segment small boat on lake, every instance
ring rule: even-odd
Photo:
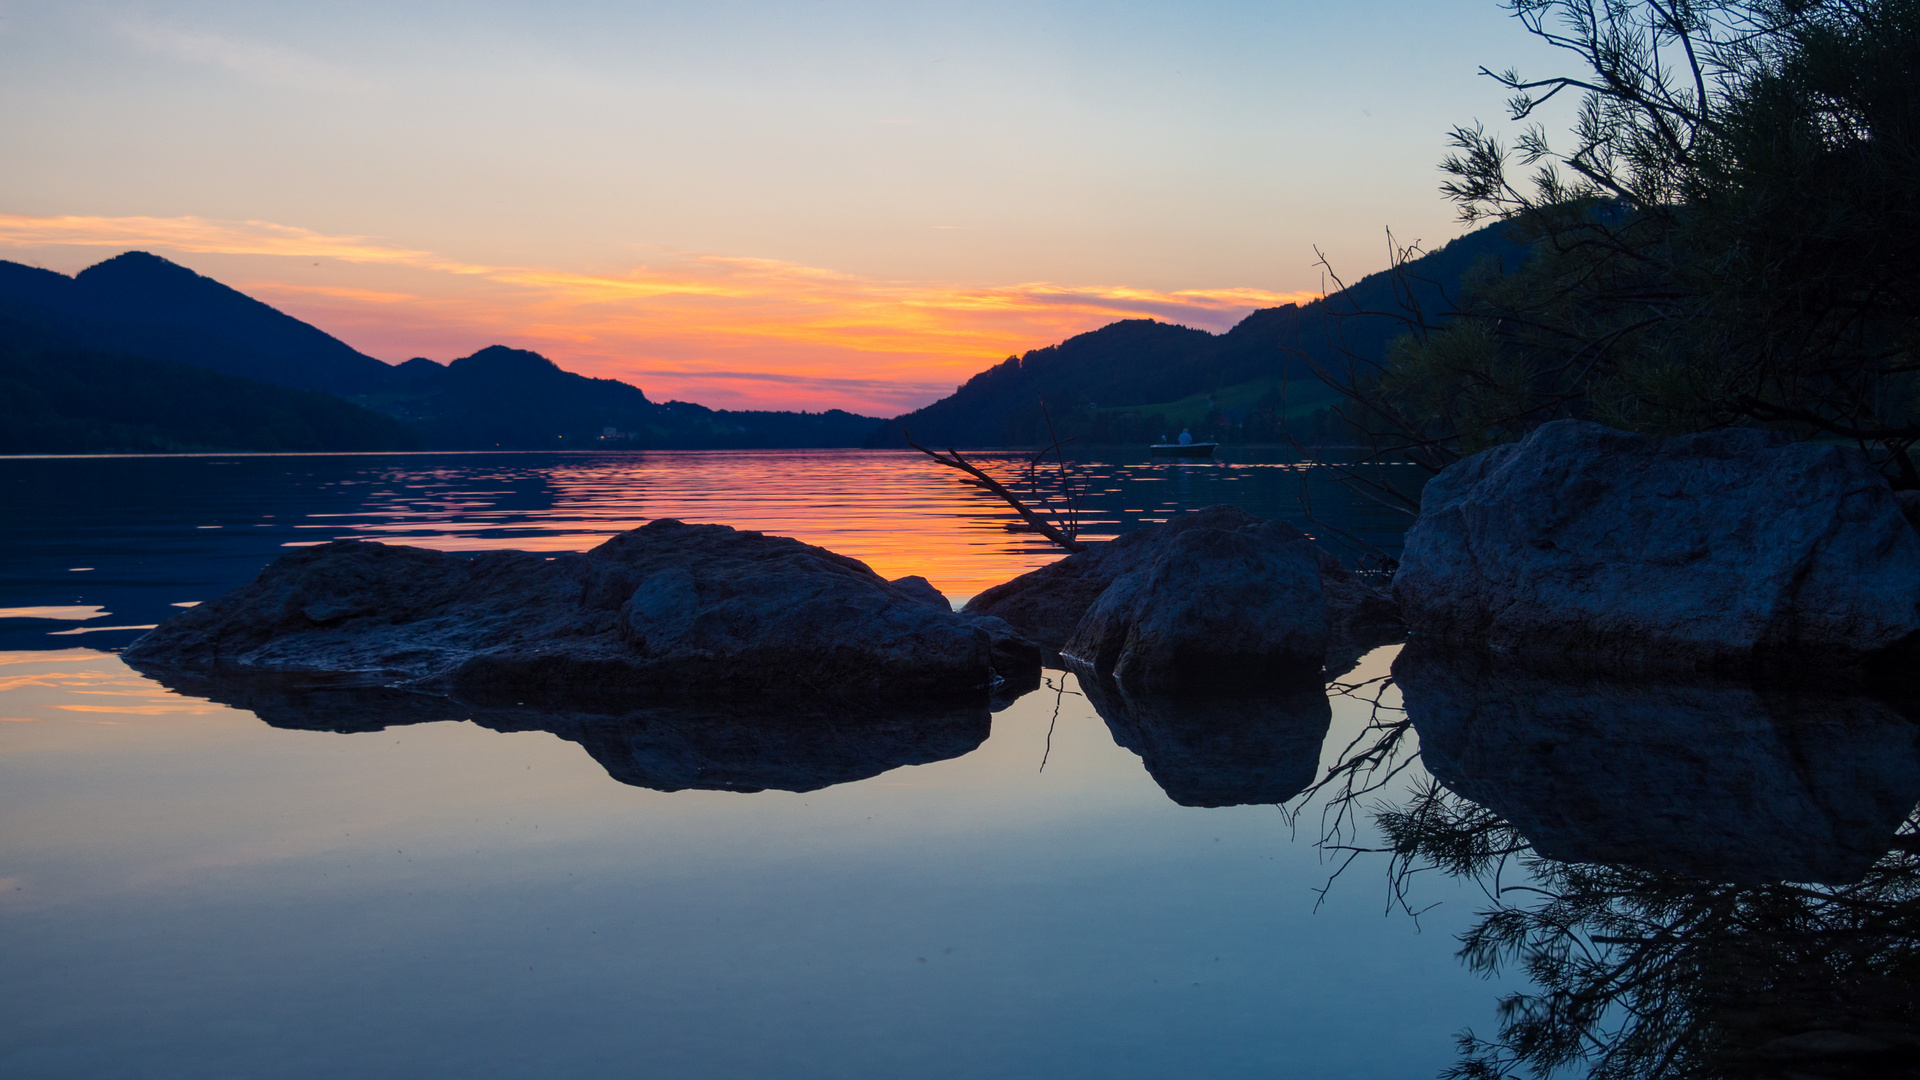
[[[1149,453],[1155,457],[1186,457],[1197,458],[1212,457],[1219,444],[1213,442],[1194,442],[1190,443],[1169,443],[1151,444]]]

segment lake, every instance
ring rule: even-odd
[[[611,731],[558,716],[390,716],[376,699],[234,707],[168,689],[122,664],[114,651],[174,610],[221,595],[289,548],[348,536],[456,550],[581,548],[657,517],[709,521],[789,535],[862,559],[886,577],[920,573],[957,601],[1059,556],[994,502],[919,455],[881,451],[50,458],[0,459],[0,965],[0,1076],[99,1077],[1430,1077],[1456,1062],[1458,1035],[1498,1031],[1500,996],[1529,989],[1528,948],[1610,954],[1624,921],[1813,905],[1793,929],[1841,924],[1880,1000],[1913,982],[1913,805],[1920,800],[1920,727],[1901,703],[1715,686],[1580,685],[1407,661],[1380,649],[1314,700],[1194,700],[1152,713],[1050,669],[1045,685],[964,731],[870,732],[849,720],[826,750],[743,720],[720,750],[687,727]],[[1221,462],[1167,462],[1083,452],[1086,536],[1110,536],[1218,501],[1294,522],[1338,551],[1395,550],[1406,519],[1278,452],[1230,448]],[[1721,1008],[1684,950],[1638,968],[1690,1017]],[[1759,919],[1723,925],[1703,916],[1662,938],[1758,948],[1746,974],[1785,955]],[[1455,955],[1496,909],[1532,927],[1498,971]],[[702,790],[684,766],[690,754],[767,790]],[[1326,776],[1337,781],[1309,797],[1272,776]],[[1587,905],[1554,923],[1536,897]],[[1001,475],[1019,472],[1015,458],[981,455]],[[1808,999],[1837,1000],[1816,977]]]

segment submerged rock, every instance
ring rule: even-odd
[[[1163,695],[1131,693],[1108,679],[1083,676],[1078,683],[1119,744],[1140,756],[1149,774],[1173,802],[1184,806],[1203,807],[1285,803],[1314,782],[1322,744],[1331,726],[1331,704],[1323,688],[1317,684],[1250,695]]]
[[[984,693],[1000,678],[1027,681],[1039,655],[996,626],[979,626],[926,596],[932,586],[888,583],[858,561],[795,540],[717,526],[662,520],[616,536],[591,551],[550,556],[508,551],[471,556],[346,540],[291,553],[272,564],[252,584],[166,621],[124,654],[134,665],[190,669],[349,673],[364,681],[458,692],[472,699],[618,700],[641,691],[696,691],[708,695],[778,693],[847,700],[904,699]]]
[[[981,593],[963,611],[1005,619],[1017,633],[1105,672],[1124,668],[1130,681],[1163,687],[1218,676],[1260,678],[1294,672],[1341,671],[1367,649],[1399,639],[1399,622],[1390,599],[1287,524],[1254,518],[1236,506],[1221,505],[1175,516],[1166,523],[1120,536]]]
[[[1886,852],[1920,796],[1920,726],[1886,702],[1859,694],[1771,690],[1727,680],[1572,679],[1542,673],[1514,662],[1431,653],[1410,646],[1394,663],[1394,677],[1418,737],[1425,766],[1441,783],[1513,823],[1541,855],[1564,861],[1613,863],[1742,884],[1782,880],[1840,885],[1855,882]]]
[[[1742,666],[1768,654],[1845,661],[1894,646],[1920,630],[1920,540],[1894,494],[1858,449],[1794,442],[1756,430],[1730,430],[1667,438],[1626,434],[1579,420],[1544,424],[1520,442],[1495,448],[1450,466],[1428,484],[1404,549],[1393,592],[1415,638],[1580,659],[1702,667]]]
[[[157,675],[172,690],[249,710],[272,727],[357,734],[417,723],[468,721],[499,732],[545,731],[580,745],[615,781],[666,792],[690,789],[748,792],[768,789],[801,792],[868,778],[895,768],[957,758],[977,748],[989,734],[992,720],[984,704],[931,703],[880,710],[835,708],[815,702],[773,704],[764,700],[666,702],[645,708],[614,712],[501,704],[483,705],[404,689],[321,682],[305,676],[165,671]]]

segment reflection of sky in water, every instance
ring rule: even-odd
[[[457,722],[348,735],[271,729],[246,713],[170,694],[101,653],[75,650],[0,655],[0,886],[0,966],[10,973],[0,1010],[0,1074],[26,1076],[1099,1076],[1419,1076],[1445,1065],[1453,1032],[1489,1021],[1493,989],[1455,964],[1451,937],[1480,897],[1439,882],[1422,925],[1383,916],[1384,887],[1372,874],[1343,881],[1317,913],[1314,892],[1330,870],[1270,805],[1199,811],[1174,806],[1078,696],[1069,695],[1049,736],[1056,695],[1042,690],[995,717],[990,739],[970,755],[806,794],[648,791],[615,783],[578,747],[542,733],[502,735]],[[1344,746],[1366,717],[1356,703],[1338,700],[1329,747]]]
[[[1012,516],[996,499],[957,483],[957,475],[910,451],[743,451],[628,454],[473,454],[0,459],[0,482],[12,511],[0,525],[0,607],[100,606],[106,611],[90,626],[59,626],[0,616],[0,647],[53,647],[49,632],[75,630],[90,644],[114,649],[137,634],[103,627],[146,627],[173,613],[169,605],[212,598],[244,582],[287,547],[350,536],[461,551],[503,547],[584,551],[613,533],[662,516],[725,524],[796,537],[866,561],[885,577],[919,574],[958,600],[1059,557],[1058,549],[1034,537],[1004,530]],[[1228,502],[1320,532],[1303,514],[1303,492],[1323,520],[1385,548],[1397,548],[1405,520],[1270,451],[1230,448],[1224,462],[1174,462],[1100,456],[1079,461],[1087,536],[1111,536],[1183,509]],[[1016,456],[985,453],[976,456],[1003,477],[1020,472]]]
[[[430,723],[352,735],[274,729],[245,712],[170,693],[86,646],[120,647],[143,626],[244,582],[287,547],[346,535],[448,548],[578,549],[657,516],[719,522],[794,536],[864,559],[885,575],[923,574],[957,599],[1058,557],[1051,547],[1003,529],[1007,513],[916,454],[835,451],[648,455],[433,455],[0,461],[11,510],[0,532],[0,649],[0,697],[0,969],[0,1076],[193,1076],[1327,1076],[1429,1076],[1447,1062],[1453,1033],[1489,1021],[1492,993],[1453,961],[1450,931],[1465,923],[1477,897],[1441,883],[1421,934],[1406,918],[1385,919],[1379,878],[1347,879],[1316,913],[1314,891],[1332,870],[1272,806],[1190,810],[1173,804],[1081,698],[1037,693],[999,714],[978,751],[806,794],[649,791],[615,782],[581,747],[544,732],[502,734],[467,723]],[[1235,463],[1084,462],[1088,534],[1113,535],[1183,508],[1227,501],[1302,523],[1301,480],[1314,480],[1315,510],[1388,547],[1401,523],[1285,464],[1259,458]],[[1362,719],[1342,700],[1327,745],[1343,746]]]
[[[302,528],[328,532],[347,522],[357,535],[453,550],[511,546],[543,550],[586,549],[610,534],[664,516],[790,535],[864,560],[887,577],[918,574],[965,596],[1058,557],[1051,544],[1003,528],[1012,516],[996,499],[958,484],[956,475],[913,453],[844,451],[746,451],[740,452],[582,456],[508,468],[487,477],[467,467],[413,469],[402,463],[373,478],[332,482],[367,487],[364,503],[351,510],[312,514]],[[1159,520],[1179,509],[1237,501],[1273,516],[1298,517],[1299,469],[1286,462],[1076,461],[1084,498],[1084,533],[1101,538]],[[1005,478],[1021,477],[1021,458],[982,452],[972,456]],[[533,480],[548,505],[527,505]]]
[[[1455,937],[1492,898],[1489,879],[1418,872],[1411,920],[1391,908],[1380,859],[1359,861],[1316,906],[1343,853],[1311,843],[1339,823],[1336,843],[1375,847],[1368,810],[1417,804],[1418,763],[1330,822],[1310,803],[1297,831],[1275,806],[1180,807],[1291,793],[1307,773],[1328,712],[1316,696],[1275,695],[1253,707],[1099,696],[1107,723],[1079,695],[1032,694],[987,722],[984,712],[877,728],[834,715],[826,729],[729,715],[594,722],[368,697],[245,697],[260,715],[168,692],[97,649],[123,646],[145,625],[242,583],[288,547],[347,535],[453,548],[579,549],[653,517],[682,516],[793,535],[867,560],[884,575],[924,574],[957,599],[1058,556],[1003,526],[1008,514],[916,455],[835,451],[645,455],[436,455],[0,461],[0,650],[0,736],[0,1077],[921,1076],[1431,1076],[1451,1062],[1455,1032],[1493,1030],[1500,991],[1455,961]],[[1393,745],[1408,764],[1418,723],[1435,774],[1565,857],[1616,860],[1650,882],[1680,866],[1764,891],[1773,877],[1848,883],[1881,852],[1920,790],[1920,746],[1909,708],[1833,688],[1807,695],[1737,686],[1580,681],[1407,657],[1373,729],[1365,701],[1336,695],[1318,767]],[[1283,460],[1214,463],[1086,462],[1089,534],[1107,535],[1223,500],[1304,525],[1303,493],[1325,523],[1392,549],[1402,522]],[[872,775],[804,794],[649,790],[635,784]],[[1499,870],[1522,906],[1559,871]],[[1389,649],[1345,679],[1385,675]]]

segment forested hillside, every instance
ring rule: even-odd
[[[227,451],[342,451],[418,449],[420,435],[407,425],[322,392],[282,387],[173,362],[108,353],[62,342],[12,318],[0,306],[0,453],[69,453]]]
[[[685,402],[655,403],[629,383],[571,373],[534,352],[494,346],[444,365],[421,357],[394,366],[358,352],[331,335],[209,278],[146,252],[127,252],[71,276],[0,260],[0,339],[12,384],[24,396],[11,407],[6,443],[15,453],[96,449],[391,449],[747,448],[860,446],[881,421],[836,410],[820,413],[715,410]],[[265,392],[277,388],[327,393],[325,400]],[[255,423],[246,420],[241,400],[263,409]],[[215,372],[247,384],[206,378]]]
[[[869,446],[905,446],[905,431],[917,442],[947,446],[1027,446],[1047,441],[1043,401],[1058,433],[1092,442],[1135,443],[1154,441],[1187,425],[1199,435],[1224,441],[1267,441],[1280,438],[1279,422],[1289,417],[1296,428],[1324,427],[1332,393],[1313,376],[1312,364],[1338,365],[1346,352],[1379,360],[1404,327],[1410,301],[1432,320],[1456,303],[1463,277],[1479,265],[1514,267],[1524,252],[1498,225],[1466,235],[1431,253],[1406,263],[1399,274],[1377,273],[1314,303],[1259,310],[1222,335],[1151,320],[1126,320],[1005,361],[978,374],[945,399],[890,421],[869,441]]]

